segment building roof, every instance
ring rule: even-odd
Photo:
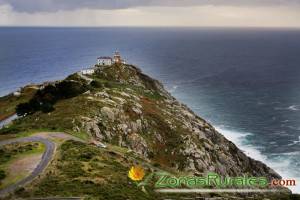
[[[108,56],[103,56],[101,57],[96,58],[99,59],[108,59],[112,60],[112,58]]]
[[[94,70],[94,68],[84,68],[86,69],[81,69],[84,70]]]

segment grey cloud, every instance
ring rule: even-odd
[[[143,6],[183,6],[181,7],[187,6],[210,5],[214,5],[216,6],[221,5],[244,6],[261,6],[284,5],[300,5],[300,0],[0,0],[0,4],[10,4],[15,11],[24,12],[52,12],[60,10],[71,10],[83,8],[108,10],[111,9],[119,9],[136,7]]]

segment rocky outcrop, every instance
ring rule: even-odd
[[[31,132],[38,130],[61,131],[73,134],[86,140],[91,140],[88,144],[79,146],[85,146],[84,157],[86,156],[86,151],[92,150],[90,144],[94,144],[98,147],[107,148],[100,152],[107,154],[104,159],[109,160],[109,164],[117,164],[113,169],[117,176],[112,177],[101,164],[102,160],[97,164],[99,158],[91,160],[97,168],[105,171],[104,177],[108,179],[107,183],[120,183],[116,177],[125,177],[124,183],[129,182],[124,175],[128,167],[135,163],[141,163],[151,170],[164,170],[174,174],[195,175],[203,175],[209,172],[215,172],[224,176],[263,176],[269,179],[281,177],[266,165],[247,156],[230,141],[228,140],[211,125],[192,111],[185,105],[179,102],[164,89],[162,84],[141,72],[138,68],[131,65],[114,65],[98,68],[94,74],[83,76],[77,73],[71,75],[64,80],[45,84],[30,90],[24,99],[26,91],[22,89],[20,98],[12,95],[2,98],[2,104],[6,109],[17,105],[23,116],[14,123],[0,130],[0,134],[11,134]],[[69,179],[70,183],[74,180],[90,180],[90,176],[98,177],[92,174],[84,158],[85,173],[74,179]],[[287,199],[279,197],[277,192],[274,197],[270,198],[271,194],[254,194],[247,199]],[[62,165],[66,160],[60,159],[54,162],[61,169],[67,169]],[[237,195],[236,200],[247,196],[248,194]],[[55,181],[50,184],[51,188],[59,182]],[[289,195],[289,191],[283,190],[284,196]],[[72,155],[79,150],[69,151]],[[84,183],[84,187],[88,188],[91,186]],[[233,199],[234,194],[226,199]],[[213,194],[213,196],[221,196],[219,194]],[[118,163],[120,160],[123,167]],[[105,188],[114,188],[110,186]]]
[[[88,117],[89,121],[83,118],[81,129],[87,132],[98,140],[109,143],[113,143],[131,149],[147,159],[157,164],[174,168],[195,174],[200,174],[208,172],[216,172],[223,175],[238,176],[242,175],[265,176],[272,178],[281,178],[278,174],[264,164],[260,162],[248,157],[231,142],[218,132],[208,123],[203,119],[199,117],[185,105],[179,102],[166,91],[160,83],[144,74],[136,67],[129,65],[115,65],[108,68],[102,68],[96,71],[95,75],[88,77],[97,81],[101,80],[103,85],[100,89],[92,90],[89,95],[89,101],[100,102],[101,105],[98,111],[92,115],[82,117]]]
[[[228,140],[211,125],[197,115],[185,105],[179,102],[164,89],[162,84],[141,72],[137,67],[130,65],[114,65],[97,69],[94,74],[83,77],[77,74],[71,75],[64,80],[40,88],[28,103],[23,103],[24,111],[32,106],[32,110],[13,127],[16,129],[7,129],[5,132],[28,129],[43,129],[62,130],[80,134],[84,133],[96,140],[130,149],[157,166],[171,168],[191,174],[201,174],[209,172],[216,172],[225,176],[240,176],[244,175],[255,176],[265,176],[269,178],[281,178],[278,174],[266,165],[247,156],[230,141]]]

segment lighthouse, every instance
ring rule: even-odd
[[[121,57],[120,53],[117,51],[116,51],[113,57],[113,62],[117,64],[125,64],[125,62]]]

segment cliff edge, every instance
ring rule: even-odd
[[[228,140],[211,125],[192,111],[185,105],[179,102],[166,91],[161,83],[142,73],[140,69],[132,65],[116,64],[115,65],[98,67],[94,74],[84,76],[81,72],[73,74],[61,81],[39,85],[29,101],[20,103],[16,109],[18,115],[23,116],[10,126],[0,130],[0,134],[4,135],[14,134],[20,132],[33,132],[38,130],[63,131],[89,141],[96,141],[126,149],[135,153],[146,162],[163,169],[168,169],[192,175],[202,175],[212,171],[223,176],[244,176],[267,177],[269,180],[280,177],[275,171],[261,162],[249,157]]]

